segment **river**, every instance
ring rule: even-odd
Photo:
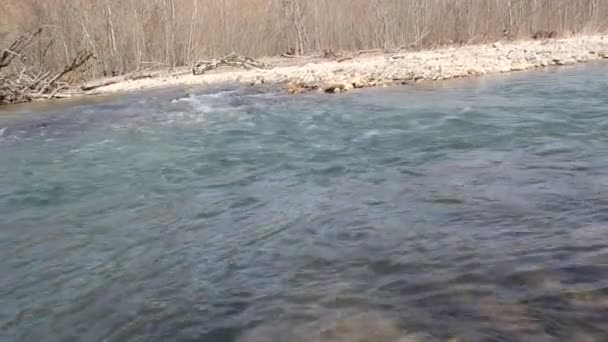
[[[316,93],[288,96],[272,88],[165,89],[103,98],[9,107],[0,112],[0,335],[2,341],[240,341],[608,341],[608,73],[608,64],[597,63],[549,70],[357,91],[336,96]]]

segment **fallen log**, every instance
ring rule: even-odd
[[[133,73],[124,75],[101,79],[91,81],[81,85],[80,89],[84,91],[90,91],[102,87],[114,84],[123,82],[155,77],[155,73]]]
[[[342,57],[336,60],[340,63],[346,61],[351,60],[364,54],[370,54],[383,52],[383,50],[381,49],[370,49],[366,50],[360,50],[356,52]]]
[[[271,66],[264,63],[245,56],[243,56],[236,54],[231,54],[222,58],[210,60],[211,61],[200,61],[193,66],[192,71],[192,75],[201,75],[211,70],[219,68],[223,66],[236,67],[247,69],[255,68],[264,69],[270,68]]]

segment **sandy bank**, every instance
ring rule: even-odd
[[[194,76],[185,69],[169,72],[160,72],[154,77],[121,82],[101,87],[89,92],[91,94],[104,94],[169,86],[192,85],[209,85],[232,82],[254,85],[265,83],[284,84],[287,91],[294,93],[309,90],[340,92],[354,88],[400,84],[422,80],[442,80],[461,77],[510,72],[560,65],[567,65],[601,59],[608,59],[608,36],[600,35],[588,35],[561,39],[522,41],[443,48],[434,50],[385,54],[362,55],[343,61],[314,58],[283,59],[277,58],[264,60],[275,66],[270,69],[243,70],[228,68],[218,70],[207,74]]]

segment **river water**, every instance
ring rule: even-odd
[[[0,118],[0,340],[13,341],[381,341],[608,341],[608,65],[602,63],[517,74],[359,91],[340,95],[308,94],[289,97],[271,88],[171,89],[110,98],[6,108]]]

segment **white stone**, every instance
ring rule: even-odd
[[[510,71],[522,71],[528,69],[528,65],[523,63],[515,63],[511,65]]]

